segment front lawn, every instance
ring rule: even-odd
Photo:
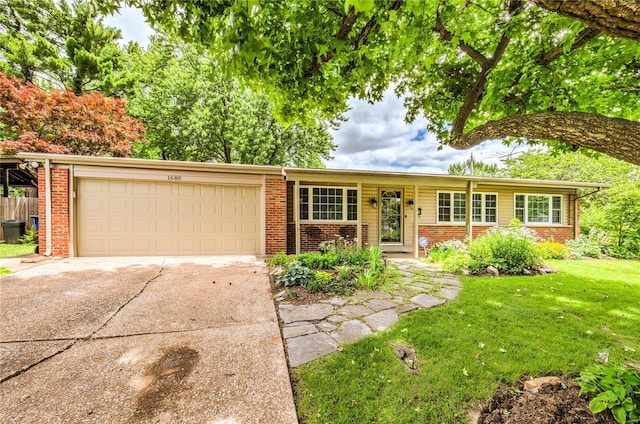
[[[0,244],[0,258],[21,256],[35,253],[35,245],[31,244]]]
[[[462,277],[463,289],[458,298],[445,306],[412,313],[404,317],[391,329],[347,346],[342,351],[297,368],[296,399],[299,414],[306,423],[467,423],[469,409],[491,398],[500,383],[513,383],[523,377],[559,374],[574,376],[603,355],[608,355],[609,362],[640,361],[640,305],[640,261],[583,260],[579,261],[548,261],[560,273],[531,277]],[[417,352],[419,373],[413,375],[395,355],[390,343],[401,343],[414,348]]]

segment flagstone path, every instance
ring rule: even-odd
[[[396,322],[400,315],[416,309],[425,309],[440,305],[456,298],[461,289],[461,284],[457,277],[432,268],[427,264],[411,259],[388,259],[387,264],[397,269],[402,278],[401,282],[395,285],[388,291],[357,291],[350,297],[334,297],[309,305],[295,305],[285,302],[282,296],[276,298],[280,318],[283,323],[282,334],[288,354],[290,367],[295,367],[338,350],[341,344],[348,344],[368,335],[384,330]]]

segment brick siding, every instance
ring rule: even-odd
[[[437,243],[453,239],[464,240],[466,237],[466,230],[465,226],[429,225],[419,225],[419,237],[427,237],[430,247]],[[530,229],[535,231],[541,239],[552,239],[557,242],[563,243],[574,238],[573,235],[574,231],[572,226],[550,227],[544,227],[526,226]],[[491,227],[485,226],[473,226],[473,235],[474,239],[478,237]]]
[[[69,257],[70,253],[69,188],[69,170],[61,168],[51,168],[51,187],[52,191],[51,200],[51,208],[52,212],[51,223],[51,235],[52,239],[51,248],[51,256]],[[38,198],[39,232],[39,250],[40,254],[46,253],[46,229],[49,224],[47,219],[46,206],[45,169],[42,167],[38,169],[38,190],[40,194]]]
[[[335,240],[340,237],[340,229],[349,229],[352,233],[357,235],[357,224],[327,224],[315,223],[311,224],[305,223],[300,225],[300,247],[301,253],[308,252],[317,251],[321,242],[326,241]],[[289,223],[287,226],[287,254],[295,254],[295,224]],[[362,245],[366,246],[368,242],[368,224],[362,224]],[[315,228],[320,230],[320,234],[313,236],[309,236],[316,231],[311,230]]]
[[[265,181],[265,254],[270,255],[287,250],[287,188],[285,178],[267,178]]]

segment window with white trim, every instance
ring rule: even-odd
[[[443,223],[451,222],[454,223],[464,223],[466,218],[466,192],[438,192],[438,222]],[[473,193],[472,198],[472,221],[478,223],[497,223],[497,195],[485,193]]]
[[[530,194],[515,194],[515,207],[514,214],[516,218],[525,224],[562,224],[562,196],[556,195]]]
[[[300,187],[299,192],[300,220],[317,221],[357,221],[358,195],[357,190],[339,187]]]

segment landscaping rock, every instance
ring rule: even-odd
[[[320,301],[321,303],[325,303],[330,304],[336,306],[343,306],[348,303],[348,300],[344,298],[340,297],[332,297],[332,298]]]
[[[407,304],[400,305],[395,308],[395,310],[398,314],[402,314],[418,308],[419,307],[415,304],[411,303],[407,303]]]
[[[440,291],[440,293],[448,299],[451,300],[455,299],[458,295],[460,291],[460,289],[459,288],[451,287],[443,287]]]
[[[396,307],[397,305],[395,302],[386,300],[378,299],[373,299],[364,303],[364,307],[365,306],[375,311],[379,311]]]
[[[381,291],[367,291],[357,290],[352,296],[352,298],[357,300],[376,299],[388,299],[393,296],[389,293]]]
[[[340,330],[329,333],[334,339],[340,343],[350,343],[361,338],[366,336],[372,334],[372,332],[369,327],[368,327],[359,320],[352,320],[341,323]]]
[[[374,311],[362,305],[347,305],[341,308],[340,313],[348,318],[355,318],[371,314]]]
[[[387,309],[368,316],[364,318],[365,323],[372,329],[376,331],[382,331],[394,324],[398,320],[398,316],[395,310],[391,309]]]
[[[331,316],[326,320],[332,323],[340,323],[346,321],[348,318],[342,315],[333,315],[335,316]]]
[[[420,294],[410,299],[411,301],[425,308],[429,308],[435,306],[445,303],[445,299],[439,298],[425,294]]]
[[[293,338],[310,334],[316,333],[318,332],[316,328],[313,324],[305,324],[307,325],[290,326],[282,328],[282,334],[285,339]]]
[[[523,389],[524,391],[535,394],[539,392],[542,387],[550,385],[562,385],[563,383],[561,379],[557,377],[553,376],[546,376],[544,377],[540,377],[525,381]]]
[[[296,305],[288,304],[280,304],[279,307],[280,316],[284,323],[289,323],[297,321],[315,321],[324,319],[333,312],[333,306],[329,304]]]
[[[488,266],[486,269],[486,272],[492,276],[496,276],[495,277],[499,276],[499,270],[496,268],[492,266]]]
[[[289,362],[291,367],[296,367],[315,359],[338,350],[338,343],[326,333],[317,333],[294,338],[286,340]]]
[[[558,270],[555,269],[547,266],[543,266],[537,269],[540,272],[548,273],[546,274],[553,273],[558,273]]]
[[[461,287],[461,283],[460,283],[459,279],[458,279],[454,277],[431,277],[432,281],[435,283],[439,283],[445,285],[457,287]]]
[[[326,332],[330,332],[336,330],[337,326],[334,324],[330,322],[326,321],[321,321],[321,322],[317,324],[317,326],[321,331]]]

